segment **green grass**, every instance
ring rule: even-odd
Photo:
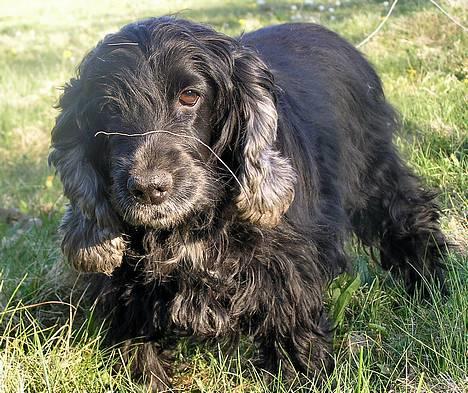
[[[5,212],[0,215],[0,392],[144,392],[143,388],[131,382],[127,369],[112,370],[119,359],[118,350],[101,347],[102,330],[68,304],[68,297],[61,298],[56,272],[61,260],[56,234],[56,229],[66,201],[61,197],[61,186],[46,163],[50,131],[57,112],[54,108],[62,86],[73,74],[80,59],[104,35],[135,19],[177,12],[181,16],[208,23],[227,34],[236,34],[269,24],[287,21],[317,21],[337,31],[357,45],[377,26],[389,8],[380,1],[341,0],[340,6],[330,1],[315,0],[315,6],[307,6],[301,1],[268,1],[261,7],[254,1],[92,1],[37,1],[0,1],[0,208],[17,208],[26,216],[40,219],[35,221],[6,222]],[[448,299],[442,301],[435,292],[430,306],[407,299],[399,283],[367,267],[368,258],[356,250],[355,257],[361,280],[360,288],[351,290],[338,300],[339,291],[352,281],[341,278],[330,291],[330,309],[340,319],[335,338],[337,368],[322,391],[348,392],[466,392],[468,388],[468,227],[466,223],[468,208],[468,149],[467,110],[468,72],[466,35],[427,0],[406,0],[400,2],[381,32],[362,49],[381,74],[388,98],[400,111],[405,127],[395,140],[415,171],[426,179],[429,185],[440,188],[444,216],[442,224],[448,236],[459,248],[447,258],[448,272],[452,292]],[[200,392],[268,392],[245,355],[250,349],[247,342],[236,355],[226,359],[216,348],[197,347],[181,342],[177,357],[175,386],[183,391]],[[442,6],[467,26],[467,12],[462,0],[440,0]],[[289,392],[279,376],[274,392]],[[333,3],[334,13],[327,10]]]

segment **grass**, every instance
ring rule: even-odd
[[[53,107],[60,93],[60,88],[73,74],[80,59],[106,33],[138,18],[177,12],[182,16],[209,23],[228,34],[236,34],[269,24],[287,21],[314,21],[327,25],[357,44],[373,31],[389,8],[382,1],[344,0],[340,3],[318,0],[309,6],[307,1],[225,1],[204,0],[194,1],[51,1],[35,2],[18,0],[0,3],[0,208],[0,267],[0,392],[143,392],[142,387],[131,382],[126,368],[114,372],[112,367],[119,359],[118,350],[101,347],[102,331],[61,298],[62,304],[42,304],[57,297],[57,282],[52,276],[61,259],[56,236],[56,229],[66,201],[61,197],[61,186],[47,165],[49,134],[57,112]],[[459,248],[446,258],[452,294],[444,301],[434,292],[432,305],[418,303],[406,297],[400,285],[367,265],[367,257],[356,250],[355,257],[361,283],[358,289],[351,279],[342,278],[330,289],[330,309],[340,318],[335,337],[337,367],[322,392],[466,392],[468,388],[468,228],[466,223],[468,179],[467,85],[466,35],[427,0],[401,0],[381,32],[361,49],[376,66],[384,82],[387,95],[401,113],[404,128],[395,140],[415,171],[426,179],[429,185],[440,188],[444,216],[442,224],[449,237]],[[175,387],[182,391],[199,392],[264,392],[268,391],[244,355],[251,350],[246,342],[233,357],[225,358],[216,348],[194,347],[182,341],[177,356]],[[441,5],[461,22],[467,25],[467,13],[462,0],[440,0]],[[12,223],[8,216],[12,208],[18,208],[24,219]],[[292,392],[278,377],[274,392]],[[334,294],[340,294],[340,288],[352,288],[341,301]],[[60,317],[60,323],[50,323]]]

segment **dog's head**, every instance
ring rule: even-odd
[[[62,225],[63,249],[70,262],[80,270],[110,272],[120,261],[126,247],[122,234],[126,226],[141,226],[155,228],[169,228],[189,222],[196,216],[223,204],[233,205],[234,218],[262,227],[276,226],[293,199],[295,174],[288,160],[276,150],[277,118],[273,78],[266,66],[252,50],[244,47],[237,41],[203,26],[172,18],[148,19],[128,26],[117,33],[108,36],[86,56],[79,68],[79,75],[67,85],[59,104],[62,110],[53,129],[50,159],[59,172],[70,206]]]

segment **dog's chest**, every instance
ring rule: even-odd
[[[259,299],[256,294],[258,283],[252,271],[252,263],[246,264],[240,253],[235,254],[218,244],[205,241],[183,241],[179,238],[177,242],[166,242],[163,247],[152,248],[148,254],[148,270],[163,280],[170,278],[177,288],[169,305],[170,318],[175,325],[198,335],[211,337],[229,334],[229,332],[239,330],[235,327],[240,323],[243,316],[254,313],[257,306],[252,299]]]
[[[226,265],[235,266],[237,261],[225,259],[221,266],[217,266],[216,261],[208,261],[208,266],[201,264],[199,260],[195,261],[185,260],[178,269],[178,289],[170,308],[172,321],[178,326],[203,336],[217,336],[225,334],[237,324],[238,316],[233,314],[233,302],[240,285],[239,273],[226,272]]]

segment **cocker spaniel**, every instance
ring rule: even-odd
[[[399,126],[396,114],[385,98],[379,77],[361,54],[338,35],[316,24],[287,24],[265,28],[233,39],[206,26],[171,16],[135,22],[104,38],[82,61],[78,75],[67,84],[59,104],[61,110],[52,133],[50,160],[59,173],[69,204],[61,225],[62,248],[67,260],[79,271],[86,273],[100,312],[109,322],[108,342],[119,343],[130,359],[134,377],[141,377],[156,390],[170,386],[170,365],[166,354],[180,334],[236,344],[240,336],[250,337],[258,350],[258,367],[291,379],[296,373],[322,375],[333,367],[331,328],[323,303],[324,291],[329,281],[349,268],[344,242],[354,232],[363,244],[379,251],[381,265],[402,277],[410,293],[428,279],[437,282],[444,290],[443,257],[446,242],[439,228],[439,211],[432,192],[425,190],[400,158],[391,138]]]

